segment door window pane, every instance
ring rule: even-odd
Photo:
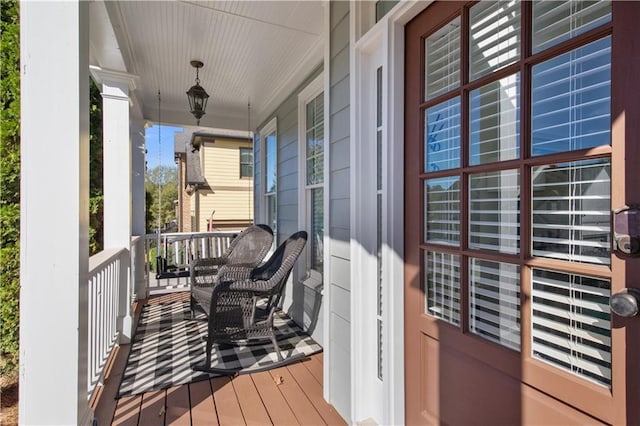
[[[323,248],[324,226],[324,205],[323,188],[315,188],[310,190],[311,200],[311,231],[310,235],[311,257],[311,269],[321,272],[323,271]]]
[[[577,0],[567,1],[546,1],[534,1],[533,6],[533,49],[535,53],[576,36],[611,20],[611,1],[581,1]]]
[[[532,70],[532,155],[542,155],[582,149],[611,144],[610,131],[611,119],[610,115],[611,77],[611,38],[607,37],[534,66]]]
[[[276,153],[277,149],[275,132],[266,136],[265,141],[265,149],[266,153],[265,158],[265,170],[266,174],[265,179],[266,186],[265,187],[265,193],[275,193],[276,190],[277,180]]]
[[[472,332],[490,340],[515,350],[520,350],[520,267],[517,265],[471,258],[469,262],[470,283],[469,288],[469,328]]]
[[[474,165],[515,159],[519,157],[519,111],[520,79],[518,73],[489,84],[470,92],[470,164]]]
[[[425,99],[428,100],[445,93],[459,86],[460,80],[460,18],[458,17],[450,22],[430,36],[425,41]]]
[[[517,61],[520,57],[520,1],[483,1],[475,4],[470,10],[470,37],[469,41],[470,59],[470,79],[473,80]]]
[[[266,215],[267,213],[266,220],[267,224],[271,227],[274,232],[274,235],[276,235],[277,229],[277,213],[276,194],[271,194],[266,196],[265,195],[266,211]]]
[[[610,282],[606,280],[585,276],[538,269],[533,269],[532,286],[532,356],[579,376],[605,386],[611,386],[611,317],[609,304],[610,290]]]
[[[460,180],[458,176],[443,178],[425,180],[425,211],[426,215],[424,225],[425,229],[425,233],[424,237],[426,242],[453,245],[458,245],[460,237]]]
[[[474,174],[469,176],[469,244],[470,248],[493,250],[505,253],[515,254],[519,253],[520,231],[520,213],[519,198],[520,194],[519,179],[519,170],[504,170],[492,172]]]
[[[460,321],[460,256],[443,253],[426,251],[424,254],[424,279],[426,303],[426,312],[430,315],[448,322],[455,325],[459,325]]]
[[[455,168],[460,167],[460,98],[456,97],[427,109],[425,113],[425,172],[431,172]]]
[[[532,254],[536,256],[560,259],[566,261],[610,265],[611,230],[610,217],[611,168],[609,159],[592,160],[534,167],[532,171],[533,198],[532,203]]]

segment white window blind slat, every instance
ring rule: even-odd
[[[470,9],[470,76],[472,80],[503,67],[518,60],[520,56],[520,3],[516,1],[505,1],[501,2],[479,2]]]
[[[611,214],[610,195],[610,159],[593,160],[535,167],[532,170],[532,255],[585,263],[610,264],[611,225],[610,220]]]
[[[519,350],[520,346],[520,274],[518,265],[496,262],[474,258],[469,258],[469,330],[478,335],[512,349]]]
[[[459,86],[460,72],[460,17],[453,20],[430,36],[425,41],[425,99],[428,100],[433,98]]]
[[[570,1],[533,1],[533,52],[536,53],[570,38],[578,35],[607,22],[611,20],[611,1],[583,1],[574,0]]]
[[[568,324],[564,324],[556,321],[547,319],[539,315],[536,319],[536,327],[553,331],[557,334],[571,335],[578,339],[587,340],[597,345],[609,347],[611,344],[611,337],[602,334],[590,333],[589,331],[580,329]]]
[[[511,160],[520,157],[520,110],[519,106],[520,90],[520,74],[518,73],[501,79],[472,91],[469,96],[469,106],[470,110],[469,117],[470,123],[469,127],[470,161],[471,165],[500,161]]]
[[[608,36],[536,65],[532,69],[532,155],[542,155],[610,144],[611,50],[611,37]]]
[[[611,377],[611,368],[606,367],[589,361],[581,357],[573,355],[565,352],[546,345],[542,345],[534,342],[532,346],[534,353],[545,356],[543,359],[550,361],[555,361],[556,366],[560,363],[568,365],[571,367],[571,371],[580,373],[584,376],[588,378],[593,375],[600,377]],[[591,373],[590,375],[586,375],[585,373]]]
[[[495,326],[487,322],[477,322],[474,324],[475,328],[476,334],[507,347],[518,351],[520,347],[520,333],[519,328],[511,329],[504,328],[503,326]]]
[[[469,247],[497,251],[514,254],[519,252],[519,170],[501,170],[503,171],[474,174],[469,176]]]
[[[452,178],[431,179],[424,182],[425,200],[425,231],[424,240],[430,242],[435,242],[456,245],[459,243],[460,210],[459,193],[459,177],[450,177]]]
[[[610,290],[610,282],[598,278],[533,268],[532,273],[532,355],[559,368],[564,369],[584,378],[606,386],[611,386],[611,317],[609,304]]]
[[[429,108],[425,112],[425,142],[425,172],[449,169],[459,167],[460,163],[460,98],[456,97]]]
[[[541,290],[537,292],[538,297],[548,302],[556,302],[568,306],[570,305],[578,309],[587,309],[596,312],[609,313],[609,305],[607,304],[582,298],[577,300],[569,295],[560,294]]]
[[[611,353],[603,350],[600,350],[591,346],[585,345],[578,342],[571,342],[570,349],[571,352],[577,352],[596,360],[611,363]],[[562,347],[566,342],[563,338],[557,336],[557,335],[540,330],[534,330],[532,335],[534,339],[549,342]]]
[[[460,321],[460,263],[459,256],[430,251],[424,251],[424,263],[425,307],[426,313],[455,325],[459,325]]]

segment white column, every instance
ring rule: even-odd
[[[90,71],[102,88],[103,108],[103,135],[104,229],[104,248],[126,249],[130,254],[132,231],[132,146],[130,134],[130,91],[135,88],[134,77],[128,74],[92,67]],[[125,256],[121,269],[119,296],[119,307],[117,326],[120,333],[120,343],[128,343],[131,337],[133,323],[131,309],[131,302],[133,291],[131,272],[130,256]]]
[[[132,203],[132,229],[133,235],[145,235],[145,167],[145,162],[146,158],[145,151],[145,132],[144,123],[140,120],[132,121],[131,128],[132,152]]]
[[[22,2],[20,6],[21,54],[21,142],[20,335],[20,379],[19,416],[21,424],[89,424],[93,415],[88,406],[87,379],[88,268],[89,176],[89,42],[89,3],[81,1]]]
[[[145,200],[146,196],[145,187],[145,162],[146,158],[145,151],[145,131],[144,124],[140,119],[132,122],[131,129],[132,151],[132,230],[133,236],[140,236],[141,240],[136,247],[137,254],[132,260],[134,263],[132,278],[135,288],[134,292],[137,299],[142,299],[147,297],[147,284],[145,278],[145,260],[144,256],[145,246],[145,215],[146,205]]]

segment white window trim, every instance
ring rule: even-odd
[[[310,201],[307,196],[307,190],[314,188],[323,188],[323,200],[327,199],[327,171],[323,169],[323,184],[307,185],[306,178],[306,105],[324,91],[324,73],[321,73],[298,94],[298,142],[298,198],[299,202],[298,215],[298,227],[302,230],[306,230],[311,238],[311,225],[308,219],[308,214],[310,210]],[[305,253],[304,269],[298,276],[306,285],[315,289],[323,283],[323,277],[319,272],[309,269],[311,251],[309,241]],[[323,206],[324,237],[323,242],[323,256],[327,249],[327,220],[328,212],[326,201]],[[327,135],[325,130],[323,153],[325,167],[328,161],[327,155]],[[326,113],[323,118],[326,131]],[[327,107],[326,102],[324,108],[325,114]],[[325,258],[322,263],[326,265]]]
[[[276,137],[276,155],[274,160],[276,164],[276,190],[274,194],[276,205],[277,207],[278,187],[278,150],[277,117],[274,117],[259,130],[261,149],[261,160],[260,177],[261,189],[259,207],[260,205],[260,222],[272,226],[268,222],[268,217],[266,197],[271,194],[266,191],[267,184],[266,173],[266,166],[267,168],[266,159],[267,154],[266,149],[266,137],[273,133]],[[277,245],[277,229],[273,229],[274,233],[274,240]],[[278,212],[276,206],[276,226]]]
[[[400,2],[376,24],[371,24],[371,5],[351,0],[350,5],[350,63],[351,163],[351,240],[355,242],[351,244],[351,394],[353,422],[372,418],[379,424],[405,424],[404,374],[404,135],[404,29],[407,22],[433,2]],[[382,238],[384,298],[386,310],[383,314],[384,327],[383,360],[384,379],[379,397],[373,390],[363,392],[377,377],[377,362],[368,354],[366,336],[375,336],[377,325],[372,319],[367,293],[371,292],[370,282],[375,282],[375,272],[368,283],[362,272],[370,264],[377,265],[361,242],[368,240],[372,223],[367,226],[361,220],[370,216],[369,206],[375,206],[375,182],[369,184],[371,191],[362,190],[367,172],[363,157],[371,147],[371,129],[375,129],[375,116],[366,116],[368,106],[373,100],[367,90],[367,78],[375,78],[375,68],[371,63],[371,55],[380,53],[379,65],[383,67],[383,218]],[[371,360],[366,364],[362,362],[367,358]],[[375,235],[372,241],[375,246]]]

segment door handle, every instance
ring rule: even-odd
[[[611,296],[610,303],[611,310],[617,315],[628,318],[638,315],[640,303],[640,290],[632,288],[627,288]]]

